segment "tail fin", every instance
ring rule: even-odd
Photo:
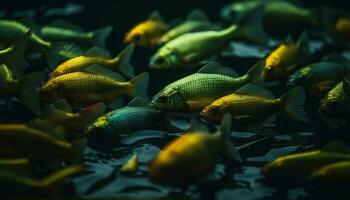
[[[78,119],[78,126],[82,129],[84,129],[91,123],[100,116],[105,113],[106,109],[106,105],[103,103],[97,103],[86,108],[76,114],[76,115]]]
[[[93,31],[94,39],[94,45],[96,45],[101,48],[104,49],[106,48],[106,44],[107,40],[111,33],[113,29],[113,27],[111,26],[106,26],[106,27],[99,29],[95,31]]]
[[[223,137],[225,141],[224,148],[224,152],[226,156],[233,160],[238,162],[242,162],[242,159],[235,145],[230,141],[231,131],[232,119],[230,114],[226,114],[223,118],[221,123],[220,130],[219,128],[222,137]]]
[[[31,31],[28,31],[24,36],[13,43],[8,49],[7,49],[3,51],[8,51],[4,54],[1,54],[5,57],[0,58],[1,62],[6,64],[11,70],[16,78],[18,78],[23,75],[23,68],[27,66],[28,66],[28,64],[25,58],[24,53],[26,49],[27,43],[31,36]]]
[[[306,114],[303,107],[304,106],[305,98],[305,93],[303,88],[301,87],[295,87],[280,97],[280,99],[282,103],[282,111],[287,114],[287,116],[295,120],[299,121],[308,122],[309,120],[306,116]]]
[[[59,42],[61,43],[51,43],[51,48],[46,52],[46,56],[47,62],[50,68],[53,69],[56,67],[59,61],[61,53],[62,50],[65,49],[66,43]]]
[[[129,81],[133,86],[133,92],[132,96],[136,97],[139,96],[147,100],[148,100],[148,96],[147,92],[149,79],[149,74],[146,72],[140,74],[131,80]]]
[[[263,81],[261,77],[261,76],[263,69],[263,64],[264,60],[260,60],[262,61],[259,61],[252,67],[248,70],[246,74],[249,78],[251,83],[259,83]]]
[[[134,51],[135,47],[134,43],[129,45],[113,60],[119,60],[119,62],[116,62],[118,65],[119,70],[125,75],[129,77],[133,77],[134,75],[134,68],[130,63],[131,57]]]
[[[298,51],[300,52],[299,54],[303,59],[300,61],[304,62],[310,58],[311,54],[311,49],[308,37],[308,33],[307,31],[303,31],[303,32],[300,36],[297,42],[298,45],[300,50]]]
[[[21,78],[19,82],[19,90],[17,94],[17,96],[22,103],[28,107],[38,115],[40,114],[40,101],[38,89],[44,81],[45,76],[44,72],[38,71],[40,72],[34,72],[26,75]]]
[[[44,190],[48,191],[53,192],[58,189],[58,188],[66,179],[75,174],[81,171],[82,171],[83,167],[79,165],[74,165],[72,166],[65,167],[65,168],[55,172],[47,177],[41,180],[37,180],[26,177],[21,176],[17,174],[1,171],[0,173],[0,177],[3,181],[11,184],[20,185],[29,188],[33,190]]]
[[[238,21],[238,29],[240,29],[240,32],[243,38],[249,41],[257,43],[261,45],[266,46],[268,42],[268,39],[265,31],[264,31],[262,19],[263,19],[263,15],[265,7],[261,4],[260,4],[253,9],[243,14],[239,20]]]

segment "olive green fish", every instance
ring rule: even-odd
[[[74,72],[81,71],[93,65],[101,66],[106,68],[120,71],[124,74],[130,77],[134,76],[134,67],[130,63],[130,59],[133,53],[135,45],[131,44],[122,51],[119,55],[112,59],[110,57],[109,53],[102,50],[97,47],[95,47],[87,51],[84,55],[73,58],[68,60],[57,66],[51,74],[50,79],[66,74]]]
[[[235,24],[221,31],[207,31],[192,33],[188,33],[174,39],[160,48],[150,60],[149,67],[157,69],[171,69],[186,68],[195,66],[201,62],[209,59],[219,53],[226,48],[231,40],[236,39],[245,39],[262,44],[266,44],[267,40],[266,35],[261,25],[261,18],[263,7],[259,7],[248,13],[241,19],[239,24]]]
[[[178,25],[174,27],[164,34],[158,41],[158,45],[162,45],[178,37],[187,33],[189,33],[207,31],[213,30],[214,31],[220,30],[219,26],[215,25],[208,20],[205,14],[201,10],[197,9],[195,9],[190,13],[185,21]]]
[[[46,26],[43,26],[40,30],[41,36],[46,40],[50,41],[63,42],[61,41],[68,42],[72,42],[81,44],[86,45],[90,45],[97,46],[101,48],[105,49],[106,45],[106,41],[113,29],[111,26],[108,26],[94,31],[88,32],[84,32],[81,28],[66,21],[62,20],[58,20]]]
[[[162,110],[180,112],[192,112],[196,113],[201,111],[204,106],[208,105],[220,97],[233,93],[245,84],[256,81],[259,77],[261,70],[260,63],[257,64],[248,71],[247,74],[240,77],[231,69],[220,65],[216,63],[209,63],[202,68],[196,73],[183,78],[168,85],[152,98],[151,105]]]
[[[90,73],[88,72],[75,72],[56,77],[45,83],[41,89],[42,99],[47,102],[51,102],[63,98],[65,99],[74,106],[86,106],[101,102],[107,103],[110,107],[115,108],[120,106],[122,102],[121,97],[128,97],[141,96],[147,98],[147,91],[149,76],[146,72],[139,75],[128,82],[124,82],[122,77],[120,75],[116,76],[112,76],[112,74],[117,75],[113,72],[108,70],[105,73],[94,71]]]
[[[227,113],[231,113],[234,127],[248,127],[251,125],[258,125],[271,117],[276,117],[273,115],[280,113],[285,115],[292,119],[306,122],[308,120],[303,109],[303,105],[305,100],[305,95],[304,91],[301,87],[295,88],[280,97],[276,99],[272,93],[264,89],[253,84],[247,84],[234,93],[220,98],[204,108],[201,112],[201,117],[209,121],[217,123],[221,121],[222,117]]]

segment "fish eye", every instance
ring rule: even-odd
[[[212,110],[212,112],[217,113],[221,112],[220,111],[220,108],[218,107],[213,107]]]
[[[267,66],[266,69],[266,71],[270,72],[271,70],[272,72],[272,67],[271,66]]]
[[[163,95],[160,95],[158,99],[159,101],[164,102],[167,100],[167,96]]]
[[[162,65],[160,64],[164,64],[165,60],[163,57],[158,57],[155,61],[156,63]]]

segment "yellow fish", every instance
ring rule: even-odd
[[[176,185],[182,185],[188,183],[195,182],[209,173],[213,168],[220,152],[224,151],[229,157],[236,161],[241,161],[241,158],[233,144],[229,140],[231,132],[231,117],[227,114],[223,120],[219,131],[213,134],[209,133],[208,127],[201,127],[192,122],[192,129],[168,144],[163,149],[151,162],[149,173],[150,178],[154,181],[165,184]]]
[[[168,30],[168,26],[165,24],[163,19],[158,11],[154,11],[146,21],[140,23],[134,27],[127,33],[126,34],[124,42],[127,43],[134,43],[138,46],[146,48],[152,48],[156,46],[158,41],[164,33]]]
[[[56,160],[58,158],[62,158],[68,163],[75,163],[80,162],[81,154],[77,152],[78,148],[71,144],[54,138],[48,134],[35,129],[23,124],[2,124],[0,127],[0,157],[7,159],[26,158],[30,159],[30,163],[35,163],[37,162],[46,164],[49,160],[50,161]]]
[[[286,178],[290,180],[305,179],[314,172],[329,164],[335,163],[336,162],[345,161],[350,159],[350,155],[349,154],[334,152],[336,151],[320,150],[310,151],[301,153],[297,153],[280,157],[264,166],[263,170],[263,174],[269,178],[273,178],[280,179]]]
[[[325,166],[315,172],[308,178],[312,183],[322,185],[333,185],[331,186],[337,185],[339,186],[344,185],[348,185],[350,182],[350,161],[341,161],[343,162],[338,162],[331,164]]]
[[[345,41],[350,41],[350,19],[348,18],[342,17],[338,19],[335,24],[335,30],[338,35]]]
[[[299,38],[298,42],[294,42],[290,37],[276,49],[268,55],[264,62],[262,62],[263,71],[261,75],[263,80],[272,81],[277,81],[285,78],[292,73],[293,73],[296,68],[307,58],[309,53],[309,49],[306,31]]]
[[[225,113],[230,113],[232,116],[234,127],[245,127],[258,124],[263,122],[276,114],[281,113],[285,114],[292,119],[300,121],[308,121],[303,108],[305,97],[304,90],[300,87],[295,88],[280,97],[276,99],[272,93],[264,89],[253,84],[247,84],[234,93],[218,99],[203,109],[200,116],[211,122],[219,123]]]
[[[103,102],[114,108],[119,107],[122,102],[120,101],[120,97],[130,97],[141,96],[147,98],[147,91],[149,76],[146,72],[141,74],[127,82],[123,82],[122,77],[112,76],[111,74],[117,75],[109,70],[105,74],[99,73],[75,72],[56,77],[50,80],[42,87],[41,91],[43,100],[47,102],[52,102],[64,98],[73,106],[88,106],[99,102]]]
[[[104,67],[113,70],[117,70],[130,77],[134,76],[134,69],[129,62],[132,54],[134,50],[134,45],[132,44],[127,47],[116,57],[111,60],[110,55],[97,47],[95,47],[86,52],[84,55],[76,57],[66,61],[61,64],[52,72],[50,77],[51,79],[61,75],[84,70],[92,65],[96,65]]]

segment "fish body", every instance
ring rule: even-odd
[[[102,55],[104,53],[91,53],[87,52],[86,55],[79,56],[68,60],[56,67],[50,76],[51,79],[56,77],[62,75],[74,72],[82,71],[90,66],[95,65],[102,66],[106,68],[121,71],[129,76],[133,76],[134,74],[133,66],[130,65],[129,61],[134,49],[134,45],[130,45],[116,57],[112,59]],[[99,51],[103,51],[99,49],[94,48],[91,50]]]
[[[266,36],[260,24],[261,8],[253,10],[251,13],[246,14],[241,21],[241,23],[235,24],[221,31],[207,31],[184,34],[167,43],[158,50],[150,60],[149,67],[157,69],[175,69],[193,67],[201,62],[209,59],[219,53],[226,48],[229,42],[234,39],[245,39],[262,44],[266,42]]]
[[[26,157],[31,159],[35,161],[44,162],[51,161],[58,158],[64,158],[68,162],[75,162],[76,158],[75,159],[74,148],[72,144],[62,141],[58,140],[54,138],[48,134],[21,124],[4,124],[0,126],[1,146],[0,150],[2,158],[21,158]]]
[[[131,97],[141,93],[142,96],[146,95],[146,91],[148,82],[148,74],[146,73],[141,74],[128,82],[122,82],[112,78],[98,74],[89,73],[81,72],[75,72],[59,76],[48,81],[41,89],[43,99],[48,102],[52,102],[59,99],[64,98],[73,105],[78,106],[91,105],[96,103],[101,102],[111,103],[118,98],[123,97]]]
[[[215,100],[221,97],[232,93],[244,85],[252,81],[255,72],[260,66],[254,66],[245,76],[237,77],[232,72],[230,75],[230,70],[215,63],[210,63],[205,66],[197,73],[190,75],[168,85],[152,98],[151,105],[162,110],[180,112],[200,112],[204,106],[208,105]],[[220,70],[225,71],[224,73],[219,73]]]
[[[349,184],[350,179],[349,175],[350,167],[350,161],[341,161],[343,162],[338,162],[327,165],[318,170],[311,175],[310,175],[308,179],[314,184],[322,185],[325,186],[325,185],[330,186],[328,185],[335,186],[343,186]]]
[[[336,20],[335,27],[335,31],[338,36],[344,41],[350,42],[350,20],[349,18],[341,17],[340,18]]]
[[[294,87],[298,85],[302,86],[307,90],[307,94],[317,98],[321,98],[327,94],[332,88],[342,80],[342,75],[343,65],[334,62],[324,61],[325,62],[315,63],[300,69],[290,76],[287,85],[291,87]]]
[[[144,103],[134,103],[139,98],[136,98],[127,106],[117,109],[105,114],[98,118],[88,127],[86,132],[89,136],[89,140],[93,141],[104,141],[104,143],[110,143],[115,144],[119,139],[122,135],[126,135],[139,130],[161,129],[165,127],[171,123],[167,121],[166,113],[151,108],[145,107],[148,104]]]
[[[212,122],[218,123],[226,113],[230,113],[232,117],[235,127],[246,127],[253,124],[254,125],[261,123],[273,115],[279,113],[285,114],[291,118],[301,121],[306,121],[305,112],[301,108],[305,99],[305,95],[303,89],[299,87],[292,90],[283,95],[279,98],[275,99],[273,95],[259,87],[251,84],[247,84],[234,93],[220,98],[204,108],[201,113],[201,117]]]
[[[288,178],[291,180],[301,179],[305,179],[314,172],[318,170],[327,165],[337,162],[349,160],[350,156],[347,154],[330,151],[320,150],[311,151],[302,153],[298,153],[280,157],[264,166],[263,170],[263,174],[269,178]]]
[[[140,23],[134,27],[127,33],[126,34],[124,42],[129,44],[130,43],[134,43],[138,46],[140,46],[146,48],[152,48],[156,46],[159,39],[168,29],[168,27],[164,22],[158,11],[154,11],[151,15],[147,20],[141,23]]]
[[[293,73],[298,66],[302,61],[308,57],[308,48],[306,32],[300,37],[298,42],[294,42],[289,38],[283,43],[268,55],[263,64],[264,69],[261,75],[263,80],[272,81],[280,80],[286,78],[289,74]]]
[[[345,93],[343,88],[344,82],[340,82],[326,94],[322,100],[321,98],[320,110],[321,112],[330,116],[333,116],[338,117],[347,116],[347,115],[350,110],[350,100],[348,96]]]
[[[215,31],[220,30],[218,26],[213,24],[210,22],[208,20],[204,13],[200,10],[197,9],[192,11],[184,22],[172,28],[168,31],[161,37],[157,43],[160,45],[166,44],[168,42],[178,37],[187,33],[197,32],[208,31],[212,30]]]
[[[178,138],[175,139],[165,146],[155,158],[151,161],[149,173],[151,180],[164,184],[175,185],[184,185],[190,183],[196,182],[208,174],[213,168],[217,160],[219,153],[224,151],[227,149],[230,154],[235,161],[241,161],[241,159],[237,153],[236,149],[230,141],[228,136],[231,132],[230,127],[231,121],[230,117],[225,117],[220,130],[214,134],[209,133],[208,130],[202,129],[192,129],[192,131],[186,132]]]

